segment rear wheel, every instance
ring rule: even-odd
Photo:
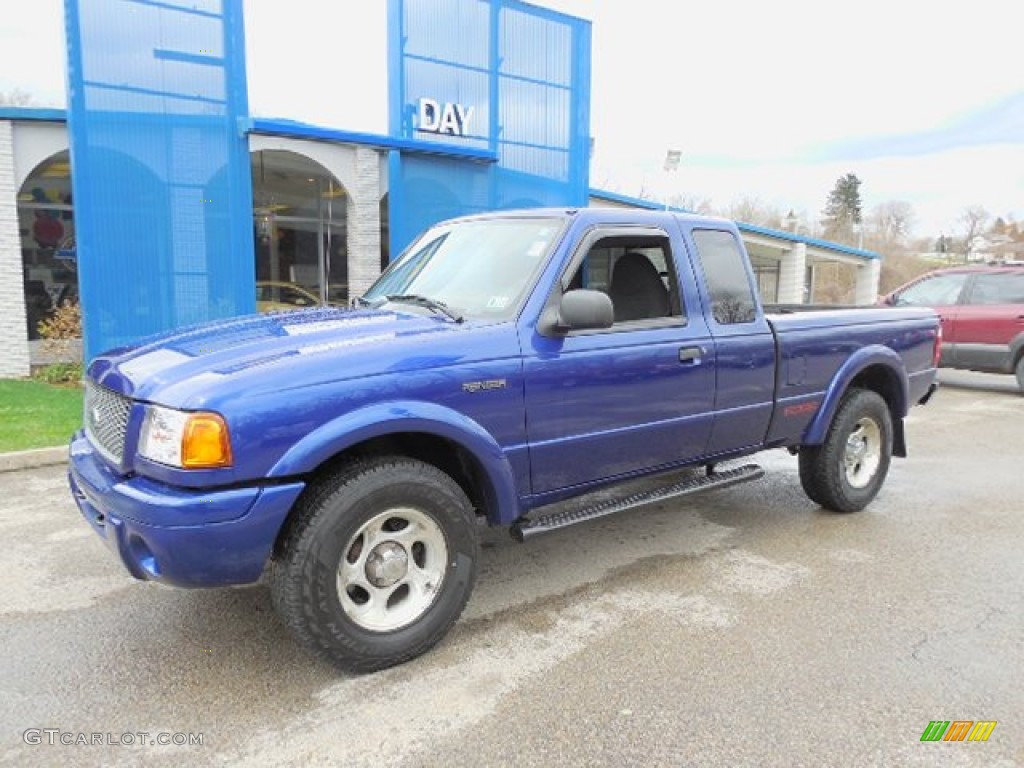
[[[347,671],[370,672],[407,661],[431,649],[447,632],[465,607],[475,580],[478,540],[474,510],[459,485],[432,465],[404,458],[379,458],[350,466],[313,489],[295,512],[297,516],[280,543],[271,566],[271,587],[276,609],[299,641],[322,657]]]
[[[1024,354],[1018,361],[1015,368],[1015,372],[1018,388],[1024,393]]]
[[[861,510],[874,499],[884,482],[891,460],[893,433],[891,415],[884,399],[873,391],[852,389],[843,398],[822,445],[801,447],[799,462],[801,483],[808,497],[827,509],[839,512],[852,512]]]

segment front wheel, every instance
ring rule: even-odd
[[[322,657],[347,671],[370,672],[411,660],[439,642],[460,615],[473,588],[477,560],[478,538],[474,509],[456,482],[432,465],[393,456],[356,463],[323,481],[303,499],[271,562],[271,589],[276,609],[299,641]]]
[[[1018,387],[1024,394],[1024,355],[1017,361],[1015,368],[1015,373]]]
[[[843,397],[822,446],[805,446],[800,449],[799,466],[801,483],[808,497],[827,509],[839,512],[854,512],[863,509],[874,499],[884,482],[891,460],[893,436],[892,419],[886,402],[880,395],[870,390],[852,389]]]

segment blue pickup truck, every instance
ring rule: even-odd
[[[412,659],[437,643],[457,620],[475,583],[480,525],[507,526],[518,540],[636,506],[758,478],[762,468],[734,460],[777,447],[797,455],[802,486],[811,500],[837,513],[861,510],[877,495],[894,456],[905,456],[904,417],[933,393],[941,340],[937,316],[929,309],[766,310],[760,305],[748,259],[734,223],[714,218],[616,209],[540,210],[481,215],[440,223],[418,238],[354,306],[245,317],[181,330],[96,357],[87,372],[84,425],[70,443],[70,488],[84,516],[135,577],[187,588],[269,581],[276,609],[301,643],[345,670],[371,671]],[[624,481],[658,473],[672,476],[653,490],[564,512],[555,504]]]

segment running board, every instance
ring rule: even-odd
[[[734,468],[713,472],[650,491],[634,494],[624,498],[605,501],[588,508],[539,516],[533,519],[521,518],[511,525],[510,532],[512,537],[521,543],[531,536],[614,514],[628,509],[708,490],[717,489],[759,479],[766,473],[760,465],[749,464]]]

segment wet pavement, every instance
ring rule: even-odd
[[[1011,378],[943,371],[944,387],[929,406],[915,410],[908,424],[910,459],[895,460],[883,493],[867,511],[852,515],[827,514],[801,494],[795,459],[780,450],[763,455],[766,479],[713,493],[648,507],[515,544],[503,531],[486,531],[477,591],[453,632],[436,650],[410,664],[368,677],[346,677],[295,647],[274,614],[265,587],[185,592],[131,580],[79,516],[67,492],[61,466],[0,474],[0,644],[0,764],[16,766],[435,766],[664,765],[725,766],[1024,766],[1024,403]],[[931,720],[988,720],[999,722],[985,743],[922,743],[919,739]]]

